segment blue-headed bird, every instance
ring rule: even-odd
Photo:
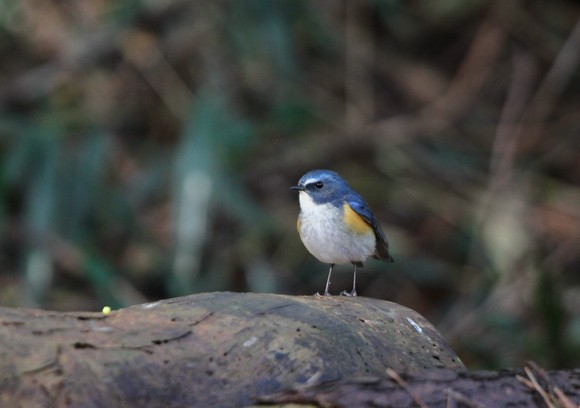
[[[330,170],[312,170],[303,175],[296,186],[290,188],[299,191],[300,212],[298,217],[297,228],[302,241],[309,252],[320,261],[330,265],[324,295],[330,295],[329,288],[331,275],[334,265],[350,263],[354,264],[353,287],[351,292],[342,291],[341,295],[356,296],[356,273],[357,267],[362,267],[365,260],[370,256],[388,262],[395,261],[390,254],[387,240],[379,224],[362,196],[350,187],[347,182],[335,172]]]

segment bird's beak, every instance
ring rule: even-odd
[[[298,185],[290,187],[290,191],[291,190],[303,191],[305,189],[302,186]]]

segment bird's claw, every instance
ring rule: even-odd
[[[322,296],[319,292],[317,292],[312,296],[319,297],[328,296],[332,296],[330,292],[326,291]]]

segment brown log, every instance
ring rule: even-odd
[[[462,369],[463,365],[441,336],[424,318],[408,308],[390,302],[358,297],[298,297],[266,294],[208,293],[161,301],[122,309],[107,315],[99,313],[64,313],[36,310],[0,308],[0,406],[143,407],[212,407],[247,406],[262,397],[282,390],[359,376],[384,376],[386,368],[409,373],[435,368]]]
[[[391,407],[395,408],[452,407],[482,408],[489,407],[518,407],[577,408],[580,403],[580,370],[545,371],[532,363],[519,370],[475,371],[440,369],[429,369],[410,374],[391,373],[391,376],[349,378],[292,389],[267,397],[262,397],[260,407],[265,407],[298,406],[302,407],[365,408]]]

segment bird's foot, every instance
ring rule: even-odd
[[[348,292],[345,290],[340,293],[341,296],[354,297],[358,296],[357,295],[356,291],[354,289],[352,292]]]
[[[312,296],[317,297],[332,296],[329,292],[325,292],[322,296],[319,292],[317,292]]]
[[[332,296],[330,292],[326,291],[322,296],[319,292],[317,292],[312,296],[316,297],[331,296]]]

